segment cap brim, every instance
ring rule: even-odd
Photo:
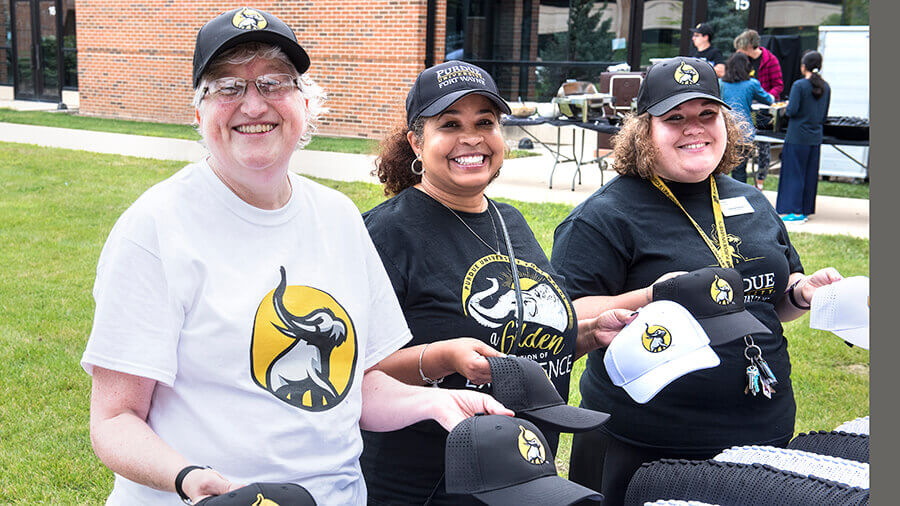
[[[845,341],[849,343],[867,350],[869,349],[869,326],[857,328],[840,330],[833,330],[830,331]]]
[[[701,326],[709,337],[711,345],[718,345],[726,343],[750,334],[772,334],[771,330],[763,324],[751,314],[748,311],[745,310],[734,313],[726,314],[698,320]]]
[[[595,491],[555,475],[541,477],[527,482],[486,492],[471,494],[476,498],[492,506],[545,506],[549,504],[564,506],[571,505],[584,500],[589,500],[599,502],[603,501],[603,495]]]
[[[201,78],[208,68],[210,63],[217,57],[224,52],[240,44],[251,42],[260,42],[273,45],[281,48],[300,74],[306,73],[310,65],[310,59],[304,49],[295,41],[278,33],[262,30],[251,30],[235,36],[228,40],[219,47],[203,62],[203,66],[195,77],[194,87],[198,86]]]
[[[473,90],[460,90],[450,93],[439,98],[419,113],[418,117],[430,117],[438,115],[457,101],[466,96],[472,94],[477,94],[482,95],[493,101],[503,113],[510,114],[511,110],[505,100],[498,95],[486,90],[475,89]]]
[[[641,376],[621,386],[637,402],[643,404],[649,401],[663,388],[675,380],[687,374],[697,370],[715,367],[721,363],[717,354],[708,346],[705,345],[670,361],[662,364],[648,371]]]
[[[666,113],[675,107],[687,101],[699,98],[705,98],[714,101],[730,110],[731,108],[727,103],[714,95],[708,93],[698,91],[679,93],[664,99],[646,109],[653,116],[660,116]]]
[[[574,433],[590,431],[605,423],[611,416],[606,413],[563,404],[554,406],[525,410],[516,411],[516,416],[534,422],[542,429],[546,428],[558,432]]]

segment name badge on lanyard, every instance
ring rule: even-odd
[[[722,214],[727,217],[744,214],[753,213],[754,209],[745,196],[741,196],[721,200],[721,206]]]

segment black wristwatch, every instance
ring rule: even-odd
[[[175,490],[183,502],[188,505],[192,505],[193,504],[189,496],[184,491],[182,487],[185,477],[192,471],[198,469],[206,469],[211,467],[205,466],[190,465],[182,469],[176,476],[174,486],[175,484]]]

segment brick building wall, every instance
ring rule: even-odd
[[[293,28],[312,63],[308,73],[329,95],[328,112],[323,118],[319,132],[324,134],[363,137],[379,137],[405,118],[404,101],[408,90],[418,73],[424,68],[427,0],[336,0],[286,1],[258,0],[252,6],[276,15]],[[109,2],[105,0],[76,0],[80,113],[87,115],[167,122],[188,123],[193,119],[191,79],[192,57],[196,34],[202,24],[219,13],[235,7],[230,1],[146,0]],[[444,51],[446,2],[437,2],[435,61],[441,61]]]

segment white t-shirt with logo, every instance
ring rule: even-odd
[[[235,483],[294,482],[306,487],[320,504],[365,504],[366,490],[357,461],[362,447],[358,425],[361,409],[362,373],[412,338],[384,269],[354,204],[344,195],[289,172],[292,194],[289,202],[279,210],[261,210],[242,201],[222,183],[205,162],[192,164],[145,192],[117,221],[100,255],[94,290],[96,308],[91,335],[81,362],[88,374],[94,365],[156,380],[147,422],[162,439],[196,465],[209,465]],[[180,504],[178,495],[148,488],[117,475],[107,504]]]

